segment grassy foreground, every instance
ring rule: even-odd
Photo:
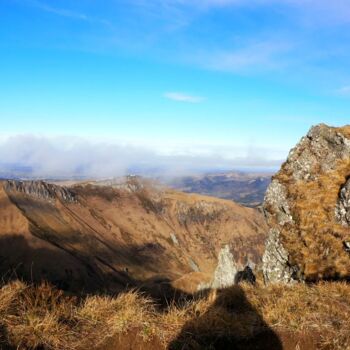
[[[113,342],[129,336],[138,337],[147,348],[147,343],[157,341],[153,348],[170,349],[199,349],[210,348],[209,344],[214,344],[212,348],[226,348],[218,346],[236,340],[240,343],[271,331],[278,338],[280,334],[307,334],[315,338],[316,349],[350,349],[350,285],[339,282],[326,282],[309,286],[301,284],[290,286],[252,286],[244,284],[220,291],[205,293],[191,300],[185,300],[177,305],[170,305],[164,309],[159,307],[147,297],[135,291],[123,293],[115,297],[103,296],[89,296],[81,300],[67,296],[47,284],[32,286],[19,281],[4,284],[0,292],[0,349],[7,349],[10,345],[20,349],[117,349]],[[286,347],[282,344],[275,349]]]

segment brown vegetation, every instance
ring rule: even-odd
[[[288,185],[288,198],[293,205],[291,207],[293,217],[297,223],[298,230],[288,224],[282,232],[283,241],[291,255],[292,263],[298,264],[306,277],[309,280],[339,276],[340,278],[347,275],[350,270],[350,262],[346,253],[343,248],[342,241],[349,239],[349,229],[344,227],[336,221],[334,213],[336,204],[338,199],[339,189],[345,182],[350,173],[350,161],[340,161],[337,169],[330,174],[324,175],[320,175],[316,181],[306,182],[296,182]],[[283,174],[277,177],[283,183]]]
[[[223,244],[230,244],[238,262],[245,263],[248,257],[255,262],[259,262],[263,252],[267,228],[262,215],[256,210],[245,208],[230,201],[195,195],[185,194],[170,190],[154,188],[135,179],[132,183],[127,183],[119,188],[89,184],[80,184],[70,188],[38,182],[0,182],[0,276],[16,275],[29,282],[47,280],[62,289],[78,292],[93,292],[107,289],[111,293],[122,290],[127,286],[139,286],[160,277],[173,281],[195,272],[212,275],[217,263],[217,255]]]
[[[236,349],[288,349],[302,348],[313,349],[350,349],[350,286],[342,282],[323,283],[312,285],[297,284],[292,286],[276,285],[256,287],[244,284],[216,292],[204,293],[182,303],[169,305],[163,310],[149,298],[135,291],[120,294],[114,297],[104,296],[90,296],[80,300],[67,296],[46,284],[35,287],[16,281],[3,286],[0,291],[0,340],[4,349],[11,346],[18,349],[97,349],[101,350],[121,348],[128,348],[121,345],[138,341],[142,349],[193,349],[214,348],[224,348],[222,344],[234,344]]]
[[[287,196],[292,216],[295,223],[284,225],[281,232],[281,237],[285,247],[290,255],[290,261],[292,265],[297,265],[305,280],[314,281],[320,279],[335,279],[348,277],[350,269],[350,263],[349,254],[343,250],[343,242],[350,240],[350,229],[341,225],[335,218],[335,209],[339,196],[340,189],[350,175],[350,159],[339,159],[331,171],[325,173],[321,168],[321,163],[315,165],[309,173],[318,175],[310,180],[296,180],[292,173],[293,169],[287,162],[282,166],[281,170],[274,178],[284,185],[287,190]],[[350,136],[350,127],[333,129],[346,136]],[[303,153],[307,144],[300,143],[299,147],[295,152]]]

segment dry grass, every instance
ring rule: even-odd
[[[35,349],[39,348],[50,349],[79,349],[96,348],[112,337],[128,331],[131,327],[145,330],[155,313],[154,308],[148,299],[135,292],[122,293],[118,297],[96,296],[87,297],[84,301],[79,302],[74,298],[64,296],[62,292],[45,283],[39,286],[29,286],[17,281],[5,285],[0,292],[0,325],[6,332],[6,336],[10,344],[23,349]]]
[[[314,169],[312,173],[321,174],[312,181],[296,181],[291,174],[284,168],[274,177],[284,184],[288,191],[288,198],[291,205],[291,213],[297,225],[286,225],[282,229],[281,236],[290,256],[291,262],[299,266],[300,271],[305,279],[311,281],[322,279],[334,279],[347,277],[350,270],[350,261],[348,253],[344,251],[342,242],[350,239],[350,229],[344,227],[336,221],[335,211],[340,189],[350,175],[350,159],[337,161],[335,169],[324,175],[321,169]],[[339,130],[345,134],[350,133],[349,128]]]
[[[109,339],[129,331],[136,328],[145,340],[155,334],[154,319],[155,311],[154,306],[150,300],[141,295],[136,292],[121,293],[118,297],[114,298],[103,296],[93,296],[86,299],[83,304],[76,309],[74,317],[77,321],[77,326],[75,330],[79,336],[77,340],[78,348],[85,349],[92,345],[101,346]]]
[[[350,348],[350,287],[347,283],[334,282],[308,286],[303,284],[291,286],[276,285],[272,286],[251,286],[245,284],[199,297],[180,306],[170,305],[165,311],[161,311],[147,298],[134,291],[121,294],[115,297],[99,296],[91,296],[82,301],[67,297],[60,292],[46,284],[37,287],[25,285],[21,282],[13,282],[4,286],[0,291],[0,329],[4,330],[3,335],[8,343],[19,349],[104,349],[108,341],[135,333],[146,343],[156,337],[165,349],[171,344],[180,344],[180,348],[196,348],[195,343],[200,349],[200,341],[214,339],[250,339],[270,328],[279,334],[286,332],[297,334],[301,332],[317,335],[318,348],[343,349]]]
[[[258,293],[251,287],[245,287],[246,295],[250,302],[261,314],[270,327],[281,330],[299,332],[309,332],[320,335],[320,347],[330,346],[331,349],[343,349],[350,348],[350,286],[343,282],[324,282],[319,284],[310,286],[303,284],[299,284],[291,286],[273,285],[266,288],[261,288]]]

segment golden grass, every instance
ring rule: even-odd
[[[346,125],[346,126],[335,128],[336,131],[342,133],[345,137],[350,138],[350,125]]]
[[[93,344],[96,346],[101,346],[109,339],[135,328],[137,329],[145,340],[154,333],[153,320],[155,313],[154,306],[150,300],[133,291],[134,292],[123,293],[115,298],[104,296],[96,296],[88,297],[75,311],[74,317],[77,321],[77,326],[75,330],[79,335],[80,339],[78,339],[79,348],[87,348]]]
[[[316,285],[310,286],[299,284],[291,286],[273,285],[262,289],[258,295],[252,287],[245,288],[246,295],[252,305],[260,311],[262,316],[269,325],[274,328],[300,332],[305,331],[312,331],[320,334],[322,344],[341,344],[342,348],[350,347],[350,286],[343,282],[324,282]]]
[[[99,296],[90,296],[81,301],[65,296],[60,292],[46,284],[39,286],[29,286],[17,281],[3,286],[0,291],[0,326],[8,343],[19,349],[103,349],[108,341],[135,333],[146,343],[156,337],[165,350],[175,338],[182,348],[208,337],[213,339],[226,338],[249,339],[270,328],[278,334],[285,332],[296,334],[302,332],[317,335],[318,348],[339,349],[350,348],[350,285],[339,282],[326,282],[310,286],[303,284],[289,286],[281,285],[259,286],[241,285],[200,296],[193,300],[185,302],[181,305],[171,305],[165,310],[159,310],[149,299],[135,291],[123,293],[115,297]]]
[[[72,339],[70,327],[64,322],[60,322],[64,319],[68,320],[71,316],[72,306],[72,300],[63,296],[63,293],[52,288],[47,284],[43,284],[37,288],[33,288],[26,286],[23,282],[16,281],[5,286],[1,289],[0,300],[0,313],[2,325],[6,328],[7,334],[13,344],[18,347],[35,348],[42,347],[55,349],[64,348],[67,343]]]
[[[333,278],[342,278],[349,275],[350,267],[350,259],[348,254],[344,251],[342,241],[350,239],[350,229],[344,227],[337,222],[335,216],[335,209],[338,198],[339,190],[350,175],[350,160],[339,160],[335,170],[329,173],[323,175],[321,171],[314,172],[320,174],[315,180],[307,182],[293,180],[291,174],[287,174],[281,171],[275,178],[287,186],[289,202],[292,203],[291,210],[296,225],[287,225],[282,229],[281,236],[287,249],[290,254],[291,262],[298,265],[302,273],[307,280],[313,280]]]

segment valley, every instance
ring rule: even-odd
[[[177,177],[162,180],[169,187],[188,193],[196,193],[220,198],[232,200],[245,206],[256,208],[255,207],[260,207],[264,199],[264,195],[269,184],[270,184],[272,173],[264,172],[232,172],[212,173],[200,175]]]
[[[70,186],[57,185],[40,181],[22,181],[10,180],[1,182],[0,199],[0,272],[2,276],[17,277],[29,282],[49,281],[60,288],[72,292],[88,292],[105,291],[111,293],[122,290],[127,286],[158,290],[160,284],[181,286],[185,291],[195,291],[200,283],[207,283],[211,280],[221,248],[228,244],[234,256],[237,264],[243,268],[247,263],[259,266],[262,257],[267,230],[262,214],[257,210],[241,206],[231,201],[191,194],[187,194],[154,186],[148,182],[134,177],[130,177],[116,187],[95,182],[76,183]]]

